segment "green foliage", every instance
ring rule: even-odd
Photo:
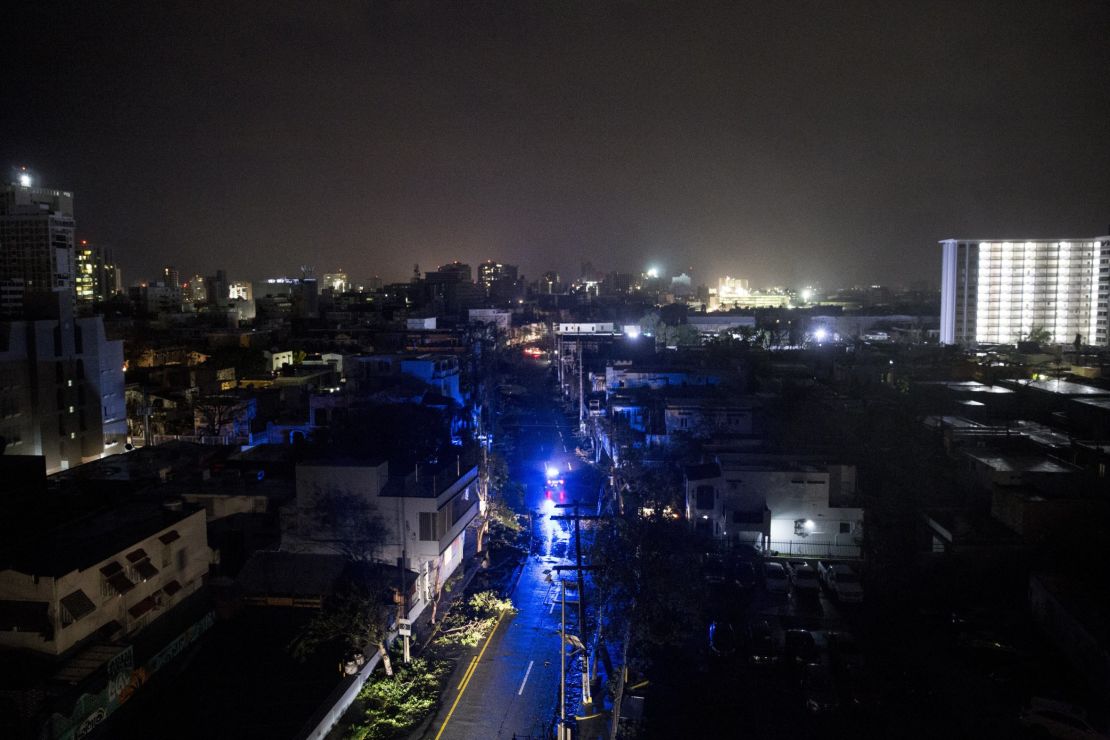
[[[478,613],[498,614],[515,610],[510,599],[499,597],[494,591],[490,590],[473,594],[467,602],[468,607]]]
[[[471,647],[478,645],[492,629],[497,620],[501,615],[515,610],[510,599],[501,599],[494,591],[483,591],[472,595],[464,602],[459,603],[454,606],[442,623],[440,632],[435,641],[435,645],[461,645]]]
[[[365,684],[358,697],[362,710],[362,716],[348,731],[346,737],[352,740],[391,740],[404,736],[436,707],[443,686],[451,672],[452,664],[447,660],[416,658],[409,664],[400,664],[394,676],[388,677],[378,674]]]
[[[647,650],[637,652],[651,653],[650,647],[673,647],[699,627],[699,579],[690,577],[699,570],[699,558],[702,546],[697,535],[690,531],[685,522],[657,515],[644,518],[633,516],[613,520],[597,530],[590,547],[590,560],[600,566],[594,574],[595,582],[606,603],[606,611],[614,620],[613,628],[618,632],[630,623],[634,642]]]
[[[1043,326],[1034,326],[1031,329],[1026,339],[1031,342],[1035,342],[1039,344],[1047,344],[1051,342],[1052,338],[1051,332]]]
[[[294,658],[303,662],[323,646],[332,643],[340,643],[345,651],[362,650],[367,646],[380,643],[386,634],[384,620],[386,605],[377,584],[356,584],[352,583],[337,592],[326,601],[320,612],[307,623],[288,646],[288,650]]]

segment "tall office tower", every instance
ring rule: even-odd
[[[163,269],[163,282],[168,286],[172,286],[180,289],[182,285],[180,278],[179,272],[176,267],[170,266],[165,266]]]
[[[193,303],[204,303],[207,299],[207,291],[205,283],[205,278],[198,274],[191,277],[184,295],[187,300]]]
[[[1015,343],[1045,332],[1052,343],[1069,344],[1078,340],[1082,344],[1107,346],[1107,304],[1110,297],[1110,236],[1075,239],[1029,240],[982,240],[950,239],[941,241],[942,256],[941,342],[949,344]]]
[[[0,285],[5,299],[2,308],[8,317],[19,317],[36,294],[62,292],[71,307],[75,301],[74,210],[72,193],[36,186],[32,175],[27,170],[19,170],[11,182],[0,187]]]
[[[210,306],[225,307],[228,305],[230,294],[229,284],[225,270],[217,270],[216,275],[208,277],[205,282],[206,290],[206,301]]]
[[[502,281],[508,281],[508,283],[515,283],[518,276],[518,266],[505,264],[488,260],[479,264],[478,269],[478,283],[483,289],[486,295],[490,296],[493,292],[495,284]]]
[[[122,275],[115,261],[111,248],[89,244],[88,240],[80,240],[75,250],[76,272],[75,282],[76,300],[79,307],[105,301],[122,292]]]
[[[252,283],[245,281],[234,281],[229,284],[229,299],[239,301],[249,301],[253,299],[253,288]]]
[[[444,274],[451,273],[457,274],[459,282],[472,282],[472,270],[469,264],[454,261],[448,264],[439,266],[437,272]]]
[[[562,293],[562,287],[559,274],[555,271],[545,271],[539,282],[539,292],[546,294]]]
[[[329,289],[335,293],[342,293],[347,291],[351,288],[349,279],[346,273],[341,270],[336,273],[326,273],[323,275],[321,289]]]

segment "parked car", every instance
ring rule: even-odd
[[[813,567],[804,562],[792,567],[791,572],[791,580],[797,595],[802,596],[811,596],[816,597],[819,593],[820,587],[817,574]]]
[[[709,646],[711,653],[719,657],[726,657],[734,654],[737,648],[735,633],[730,623],[719,621],[714,621],[709,626]]]
[[[851,567],[841,564],[830,564],[821,561],[818,565],[818,573],[821,581],[840,603],[857,603],[862,601],[863,597],[862,585],[858,576]]]
[[[778,662],[781,651],[781,634],[776,631],[767,620],[762,620],[750,624],[747,629],[747,645],[750,663],[754,665],[766,665]]]
[[[838,683],[842,690],[842,695],[845,705],[853,709],[864,710],[875,706],[879,702],[878,695],[873,682],[863,668],[859,666],[846,666],[838,675]]]
[[[1031,699],[1031,705],[1020,714],[1019,721],[1024,727],[1038,730],[1049,737],[1081,740],[1103,740],[1108,737],[1097,730],[1089,723],[1083,710],[1063,702],[1036,698]]]
[[[855,668],[862,667],[864,663],[864,656],[854,636],[850,632],[828,631],[825,635],[833,661],[838,669]]]
[[[750,562],[740,562],[736,564],[734,572],[734,578],[737,585],[742,591],[751,591],[757,584],[757,576],[755,566]]]
[[[734,555],[738,560],[745,561],[754,561],[759,560],[762,554],[761,550],[753,545],[745,543],[737,544],[733,551]]]
[[[719,555],[713,554],[707,554],[704,561],[703,574],[706,581],[711,584],[720,584],[725,582],[727,574],[727,569],[723,560]]]
[[[828,643],[820,633],[802,629],[789,629],[784,632],[784,651],[787,659],[797,663],[816,663],[820,661],[822,654]]]
[[[763,573],[765,588],[770,593],[780,593],[784,594],[789,592],[790,584],[786,571],[781,563],[773,562],[765,562],[763,565]]]
[[[814,713],[833,711],[839,708],[840,700],[830,672],[825,664],[806,664],[802,680],[802,688],[807,710]]]

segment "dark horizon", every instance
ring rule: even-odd
[[[455,259],[515,262],[530,279],[550,268],[572,278],[586,259],[602,270],[638,270],[652,263],[673,274],[693,267],[695,283],[730,274],[764,285],[938,282],[940,238],[969,235],[1030,237],[1104,234],[1110,217],[1110,66],[1104,57],[1110,6],[1094,1],[1058,3],[804,4],[745,7],[728,4],[469,4],[355,3],[310,14],[300,5],[193,7],[22,6],[12,11],[0,126],[0,165],[33,167],[43,185],[74,191],[79,237],[114,246],[128,282],[155,277],[163,264],[175,264],[183,276],[225,268],[235,278],[254,279],[312,264],[318,274],[342,268],[357,281],[378,273],[389,282]]]

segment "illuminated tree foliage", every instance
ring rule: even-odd
[[[511,600],[500,598],[495,591],[484,591],[472,595],[464,602],[456,604],[443,621],[440,631],[435,641],[438,646],[454,644],[473,647],[488,635],[499,617],[514,610]]]
[[[373,680],[366,683],[358,697],[362,711],[360,716],[348,730],[346,736],[352,740],[390,740],[403,737],[437,706],[443,685],[449,676],[453,666],[452,661],[437,659],[417,658],[407,665],[400,665],[395,676],[387,680]]]

